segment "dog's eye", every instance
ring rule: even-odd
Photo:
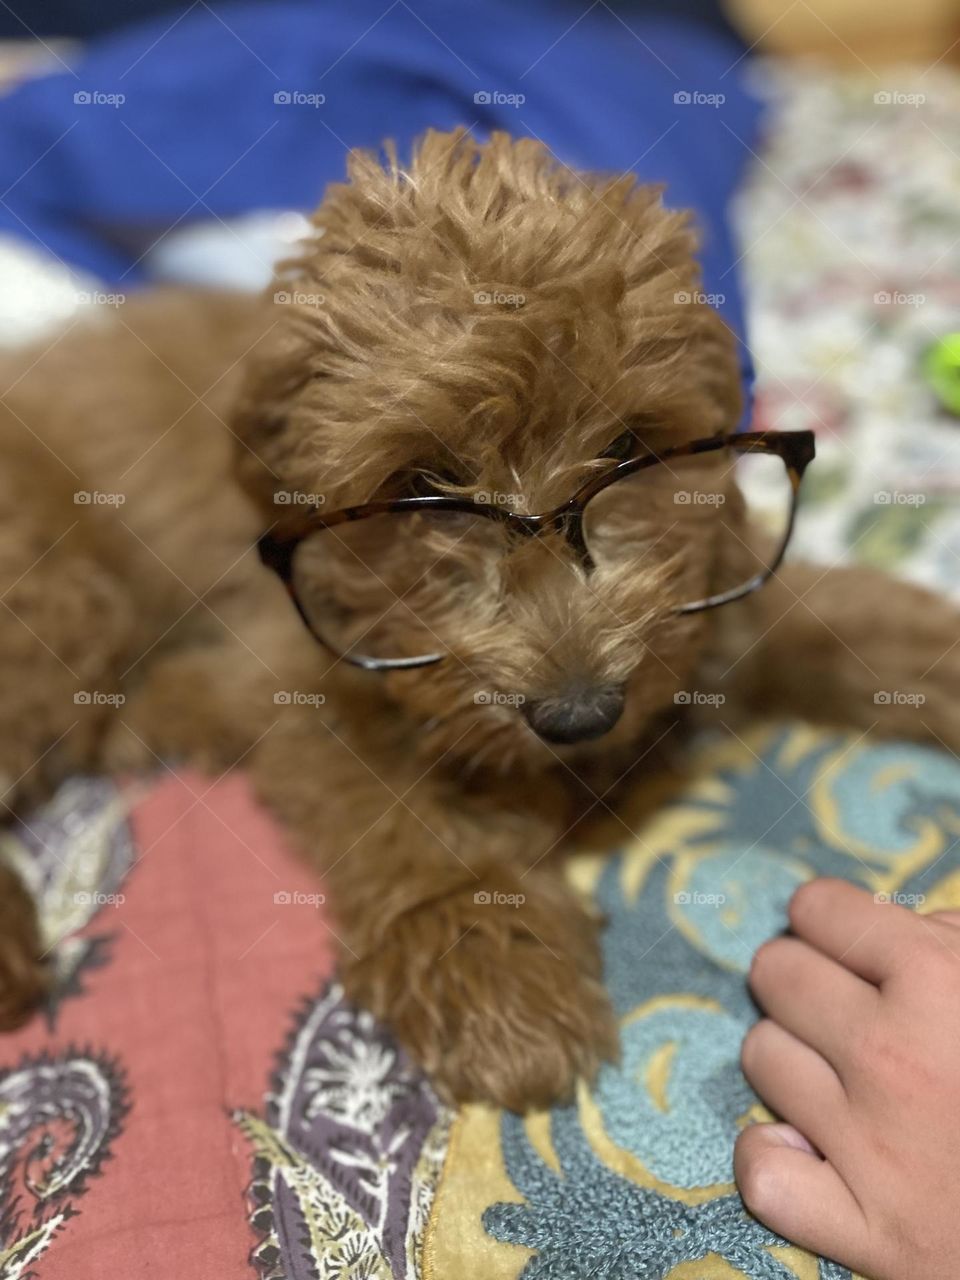
[[[635,455],[641,443],[633,429],[628,429],[615,439],[612,444],[599,456],[620,462],[625,461]]]

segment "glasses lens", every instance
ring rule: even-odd
[[[788,471],[781,457],[723,449],[665,461],[617,481],[591,499],[584,510],[584,537],[598,572],[627,572],[631,566],[659,574],[678,608],[716,599],[743,588],[775,565],[789,535],[793,493]]]
[[[487,577],[498,572],[501,532],[492,520],[460,512],[414,512],[371,516],[318,531],[300,543],[293,561],[293,587],[314,631],[337,652],[359,658],[399,660],[447,653],[444,637],[453,616],[460,628],[476,613],[482,600],[494,598],[496,593],[477,590]]]

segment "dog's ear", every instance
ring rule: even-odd
[[[715,409],[717,417],[710,429],[732,432],[737,428],[743,414],[745,361],[741,361],[741,345],[736,336],[717,311],[708,304],[698,304],[699,315],[695,318],[698,330],[696,364],[696,377],[710,403]]]
[[[295,440],[288,428],[291,412],[297,396],[308,382],[318,375],[310,368],[306,343],[283,318],[267,326],[258,344],[246,356],[242,378],[229,423],[236,442],[236,475],[249,496],[263,509],[273,511],[275,491],[288,482]]]
[[[663,274],[662,288],[672,320],[668,330],[672,337],[679,339],[674,349],[677,370],[669,381],[673,394],[683,399],[689,398],[701,422],[703,435],[735,431],[741,419],[744,401],[744,376],[749,367],[747,349],[705,294],[700,261],[697,254],[700,238],[693,215],[687,215],[688,241],[677,238],[660,252],[672,268]]]
[[[717,311],[703,300],[667,303],[654,318],[643,317],[629,328],[630,347],[624,384],[632,377],[637,387],[636,404],[646,406],[640,413],[630,415],[635,434],[655,447],[668,443],[664,437],[679,431],[691,437],[734,432],[742,419],[744,370],[739,359],[740,343]],[[694,287],[681,295],[687,299]]]
[[[703,435],[736,428],[742,413],[742,370],[737,338],[705,294],[699,252],[702,235],[693,211],[665,207],[660,187],[640,184],[630,175],[613,179],[587,176],[583,183],[594,193],[591,216],[607,213],[613,219],[603,227],[600,243],[594,242],[593,271],[604,253],[621,274],[624,292],[619,310],[623,321],[624,364],[629,372],[642,371],[636,403],[659,398],[668,412],[672,402],[677,419],[699,421]]]

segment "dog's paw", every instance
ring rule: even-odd
[[[616,1023],[602,984],[576,971],[567,958],[552,954],[536,942],[516,944],[509,955],[493,955],[466,938],[463,954],[438,983],[443,1007],[451,1005],[459,1010],[448,1032],[422,1020],[401,1018],[399,1028],[443,1097],[455,1102],[480,1100],[519,1112],[572,1100],[577,1079],[593,1080],[602,1061],[616,1057],[618,1044]]]
[[[156,772],[166,764],[188,767],[216,777],[236,764],[246,753],[257,733],[244,719],[247,702],[242,694],[238,694],[234,705],[227,704],[216,678],[219,649],[214,649],[214,656],[189,650],[158,662],[142,683],[105,722],[100,748],[100,766],[107,774]],[[222,667],[228,664],[219,656]]]
[[[33,903],[20,881],[8,868],[0,867],[0,1031],[11,1030],[23,1024],[44,1000],[49,986],[49,971],[41,956],[41,946]]]
[[[450,1102],[486,1101],[518,1112],[572,1099],[577,1078],[592,1079],[602,1061],[617,1056],[618,1040],[615,1021],[601,982],[595,924],[561,882],[547,876],[533,875],[508,885],[479,881],[409,910],[385,925],[375,951],[363,959],[346,961],[343,976],[348,995],[386,1022],[431,1078],[441,1095]]]

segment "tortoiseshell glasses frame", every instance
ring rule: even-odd
[[[583,533],[583,512],[588,502],[613,484],[639,472],[681,458],[728,449],[740,453],[759,453],[782,458],[791,483],[791,505],[785,533],[771,563],[743,584],[731,590],[677,608],[679,614],[695,613],[739,600],[763,586],[780,567],[794,527],[800,484],[805,471],[815,456],[815,438],[812,430],[744,432],[703,438],[656,453],[651,452],[623,461],[589,479],[567,502],[543,514],[521,514],[503,506],[439,494],[369,502],[327,513],[314,510],[304,516],[295,530],[279,536],[268,530],[259,540],[258,549],[262,562],[279,575],[308,631],[321,645],[350,664],[372,671],[406,669],[431,665],[443,659],[443,653],[408,658],[380,659],[341,652],[318,632],[297,593],[294,581],[294,557],[300,542],[315,532],[378,515],[424,511],[454,512],[487,518],[507,525],[513,533],[534,538],[547,531],[561,532],[588,572],[594,567]]]

